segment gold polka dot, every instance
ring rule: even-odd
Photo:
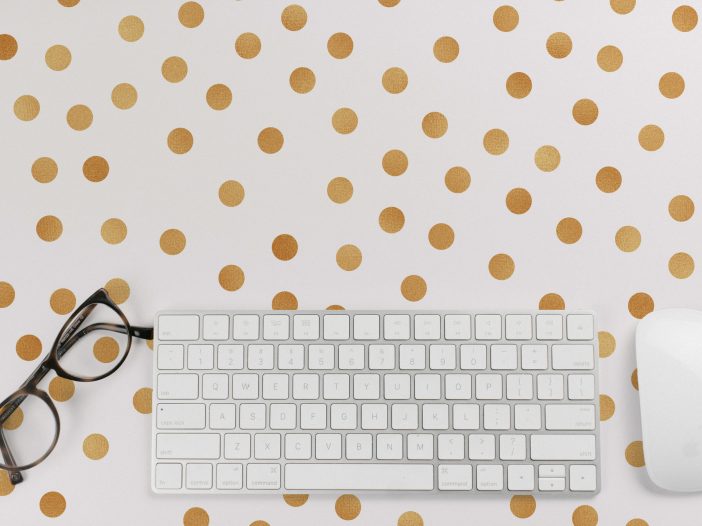
[[[347,134],[351,133],[356,129],[358,122],[358,118],[355,112],[349,108],[340,108],[332,115],[332,126],[339,134]]]
[[[118,25],[118,32],[123,39],[128,42],[134,42],[138,40],[143,36],[144,30],[144,25],[142,20],[136,16],[131,15],[123,18]]]
[[[447,224],[440,223],[433,226],[429,231],[428,236],[429,242],[435,249],[442,250],[448,249],[453,244],[455,236],[452,227]]]
[[[654,301],[650,295],[644,292],[638,292],[631,296],[628,303],[628,309],[632,316],[638,319],[641,319],[654,310]]]
[[[83,451],[86,457],[92,460],[97,460],[101,459],[107,455],[109,448],[109,441],[104,435],[95,433],[87,436],[83,442]]]
[[[613,416],[615,412],[615,403],[613,399],[609,396],[605,394],[600,394],[600,420],[603,421],[609,420]]]
[[[427,289],[426,281],[420,276],[416,275],[411,275],[404,278],[401,284],[401,293],[406,300],[415,302],[421,300],[426,295]]]
[[[177,83],[183,80],[187,76],[188,68],[186,61],[182,58],[177,56],[172,56],[163,61],[161,70],[163,78],[169,82],[173,83]]]
[[[130,288],[128,283],[124,279],[118,278],[112,278],[103,286],[112,300],[118,305],[127,301],[130,295]]]
[[[44,183],[48,183],[54,180],[58,172],[58,166],[52,158],[46,157],[39,158],[32,164],[31,171],[33,177],[37,182]]]
[[[404,174],[408,167],[408,159],[405,153],[400,150],[394,149],[385,153],[382,160],[382,167],[387,174],[393,176],[398,176]]]
[[[606,331],[599,331],[598,334],[599,350],[599,354],[600,358],[604,358],[608,357],[613,354],[616,348],[616,340],[614,336],[610,333]]]
[[[86,179],[92,182],[99,182],[104,180],[107,176],[109,172],[109,164],[106,159],[100,156],[93,156],[85,160],[83,167],[83,173]]]
[[[298,249],[298,244],[296,240],[292,235],[286,234],[281,234],[274,239],[272,243],[272,251],[275,257],[283,261],[288,261],[296,256]]]
[[[21,407],[17,407],[2,425],[2,429],[10,431],[18,429],[22,425],[24,418],[24,414]]]
[[[645,125],[640,131],[638,137],[639,142],[642,148],[648,151],[655,151],[661,148],[664,142],[664,133],[662,129],[656,125]]]
[[[198,26],[203,22],[205,14],[204,10],[200,4],[192,0],[181,5],[178,12],[178,17],[181,24],[187,28],[194,28]]]
[[[573,526],[597,526],[598,522],[598,514],[596,510],[591,506],[587,505],[581,505],[575,509],[572,515],[572,520]]]
[[[568,34],[561,32],[556,32],[549,36],[546,43],[546,47],[549,54],[553,57],[558,59],[562,59],[568,56],[572,50],[572,40]]]
[[[671,199],[668,209],[671,217],[675,220],[681,222],[689,220],[694,215],[695,205],[691,198],[685,195],[678,195]]]
[[[405,216],[401,209],[394,207],[388,207],[383,209],[379,215],[379,224],[382,230],[388,233],[397,233],[403,228],[405,221]]]
[[[578,220],[571,217],[561,219],[556,228],[557,237],[565,244],[572,244],[577,242],[582,237],[582,226]]]
[[[282,23],[285,28],[291,31],[298,31],[306,25],[307,19],[307,14],[304,8],[299,5],[294,4],[288,6],[282,11],[281,18]]]
[[[388,8],[397,6],[400,2],[400,0],[378,0],[381,5]]]
[[[243,33],[235,40],[235,50],[240,57],[246,59],[253,59],[258,55],[261,49],[261,42],[258,36],[252,33]]]
[[[685,82],[682,76],[675,72],[669,72],[660,77],[659,84],[659,90],[664,97],[671,99],[679,97],[683,92],[685,88]]]
[[[62,45],[53,45],[45,52],[45,62],[49,68],[55,71],[61,71],[65,69],[70,65],[72,57],[69,49]]]
[[[556,147],[548,145],[539,147],[535,153],[534,160],[536,165],[541,171],[548,172],[554,171],[560,165],[560,153]]]
[[[83,131],[90,127],[93,121],[93,114],[89,107],[80,104],[72,107],[68,110],[66,118],[68,125],[73,129],[77,131]]]
[[[443,63],[449,63],[455,60],[459,54],[459,44],[455,39],[449,36],[443,36],[436,40],[433,48],[433,52],[436,59]]]
[[[102,363],[111,363],[120,355],[120,347],[117,341],[111,337],[100,337],[93,345],[93,354],[98,361]]]
[[[239,289],[243,286],[245,279],[245,275],[242,269],[236,265],[226,265],[220,270],[218,278],[221,287],[226,290],[231,292]]]
[[[15,291],[13,286],[9,282],[0,281],[0,308],[5,308],[9,306],[14,302],[15,296]]]
[[[337,177],[329,181],[327,188],[327,196],[334,202],[340,204],[344,203],[351,199],[353,192],[353,185],[349,180],[343,177]]]
[[[151,414],[152,410],[152,400],[153,392],[152,388],[144,387],[139,389],[134,393],[132,401],[134,407],[136,411],[142,414]]]
[[[632,226],[624,226],[617,231],[615,235],[615,242],[618,248],[624,252],[632,252],[638,249],[641,243],[641,236],[639,230]]]
[[[635,369],[633,371],[630,379],[633,387],[637,390],[639,389],[638,378],[638,371],[639,370]]]
[[[30,121],[36,118],[40,110],[40,105],[38,100],[34,96],[28,95],[23,95],[16,99],[13,109],[17,118],[23,121]]]
[[[510,510],[517,518],[527,518],[533,515],[536,509],[536,501],[534,497],[530,495],[513,495],[510,500]]]
[[[598,108],[595,102],[589,99],[579,99],[574,105],[572,109],[572,116],[577,123],[581,125],[591,125],[597,119],[599,112]]]
[[[72,398],[75,392],[75,385],[73,381],[56,376],[50,382],[48,388],[48,392],[52,399],[59,402],[64,402]]]
[[[282,132],[278,129],[273,127],[268,127],[261,131],[258,136],[258,146],[264,153],[271,154],[277,153],[283,147],[284,139]]]
[[[160,246],[162,251],[168,255],[176,255],[180,253],[184,250],[186,243],[186,237],[179,229],[168,229],[161,234],[160,241]]]
[[[37,359],[40,355],[42,351],[42,344],[39,338],[34,335],[28,334],[20,337],[16,343],[16,353],[22,360],[31,361]]]
[[[245,197],[245,191],[243,186],[238,181],[232,180],[225,181],[220,187],[218,193],[220,201],[226,206],[231,207],[239,206]]]
[[[52,491],[44,494],[41,498],[39,504],[40,511],[47,517],[54,518],[63,514],[66,508],[66,501],[62,494],[58,492]]]
[[[58,314],[63,315],[70,313],[75,308],[76,302],[76,298],[74,294],[70,289],[62,288],[53,292],[50,298],[50,305],[53,311]]]
[[[626,460],[631,466],[636,467],[643,467],[645,463],[642,441],[635,441],[630,443],[627,447],[625,451],[625,456]]]
[[[513,30],[517,27],[519,20],[519,15],[517,11],[514,7],[507,5],[503,5],[496,9],[493,14],[493,23],[498,30],[504,32],[509,32]]]
[[[115,107],[124,110],[132,108],[137,103],[138,95],[136,88],[132,85],[128,83],[121,83],[114,87],[111,94],[111,99]]]
[[[445,116],[439,112],[430,112],[423,117],[422,124],[422,128],[425,134],[426,135],[431,138],[440,138],[445,134],[448,128],[448,122]]]
[[[309,93],[315,87],[316,79],[314,72],[310,69],[306,67],[299,67],[292,71],[289,78],[289,83],[291,87],[296,93],[303,94]]]
[[[336,514],[343,520],[353,520],[361,513],[361,501],[355,495],[345,494],[337,498],[335,505]]]
[[[80,1],[81,0],[58,0],[59,4],[65,7],[73,7],[77,5]]]
[[[618,169],[607,165],[599,170],[596,175],[596,184],[600,191],[607,193],[612,193],[618,190],[622,182],[622,176]]]
[[[454,193],[460,193],[464,192],[469,188],[471,180],[470,174],[464,167],[458,166],[454,166],[447,171],[444,178],[444,183],[448,190]]]
[[[626,526],[649,526],[649,525],[645,520],[638,518],[634,518],[636,519],[632,519],[626,523]]]
[[[62,221],[54,216],[44,216],[36,223],[36,232],[40,239],[47,242],[52,242],[58,239],[62,235],[63,229]]]
[[[345,308],[343,306],[339,305],[331,305],[327,307],[326,310],[345,310]]]
[[[501,280],[505,280],[511,277],[515,269],[515,265],[513,260],[508,254],[496,254],[489,260],[488,269],[491,275],[496,279]]]
[[[671,275],[679,279],[685,279],[692,275],[695,266],[693,258],[688,253],[680,252],[673,255],[669,260],[668,267]]]
[[[190,151],[193,145],[193,135],[187,128],[175,128],[168,134],[167,141],[168,146],[171,151],[176,154],[184,154]]]
[[[565,310],[565,302],[563,298],[559,294],[555,293],[547,293],[540,299],[539,304],[539,310]]]
[[[307,494],[284,494],[283,497],[284,501],[289,505],[293,507],[299,507],[303,505],[308,501],[309,495]]]
[[[392,94],[398,94],[405,90],[408,84],[408,77],[406,73],[402,68],[396,67],[392,67],[385,71],[382,77],[382,85],[386,91]]]
[[[328,40],[327,45],[327,50],[332,57],[338,59],[345,59],[352,53],[354,44],[352,39],[347,33],[334,33]]]
[[[298,307],[298,301],[296,297],[292,292],[286,291],[281,291],[274,296],[272,300],[272,310],[296,310]]]
[[[348,244],[339,248],[336,254],[336,261],[338,266],[345,271],[352,271],[356,269],[361,265],[362,259],[362,254],[360,250],[356,245]]]
[[[688,5],[682,5],[675,9],[672,15],[672,21],[675,28],[682,32],[688,32],[692,30],[696,27],[698,20],[698,16],[696,10],[692,7]]]
[[[623,56],[621,51],[617,46],[609,45],[600,49],[597,55],[597,63],[602,70],[606,72],[613,72],[619,69],[623,62]]]
[[[13,491],[15,487],[10,481],[8,472],[4,470],[0,470],[0,496],[5,496],[9,495]]]
[[[186,511],[183,517],[183,526],[208,526],[210,521],[208,513],[202,508],[198,507],[192,507]]]
[[[402,514],[398,519],[397,526],[424,526],[424,522],[422,516],[416,512],[412,511],[407,511]]]
[[[231,104],[232,98],[232,93],[229,87],[223,84],[215,84],[209,88],[206,94],[206,101],[211,108],[215,110],[224,110]]]
[[[627,14],[631,12],[634,8],[636,4],[636,0],[610,0],[610,5],[613,11],[619,14]]]
[[[509,94],[510,95],[515,98],[520,99],[524,98],[529,95],[532,89],[532,82],[530,77],[526,73],[520,72],[515,72],[508,77],[506,83],[506,89]]]
[[[500,129],[491,129],[484,135],[483,142],[484,147],[487,152],[493,155],[500,155],[507,151],[509,144],[509,138],[506,132]]]
[[[125,223],[121,219],[115,218],[110,218],[103,223],[101,229],[101,236],[106,243],[113,244],[119,244],[127,237],[127,228]]]
[[[509,211],[515,214],[524,214],[529,210],[532,204],[532,198],[530,193],[525,188],[514,188],[507,193],[506,200],[506,205]]]
[[[18,48],[18,44],[16,40],[12,35],[6,34],[0,34],[0,60],[8,60],[12,58],[16,55]]]
[[[271,525],[267,522],[262,520],[256,520],[249,525],[250,526],[269,526]]]

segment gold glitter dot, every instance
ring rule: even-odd
[[[205,13],[203,8],[198,2],[190,1],[181,5],[178,12],[178,17],[181,24],[187,28],[194,28],[198,26],[203,22]]]
[[[379,224],[382,230],[388,233],[397,233],[403,228],[405,221],[405,216],[401,209],[394,207],[388,207],[383,209],[379,215]]]
[[[471,180],[470,174],[464,167],[458,166],[454,166],[447,171],[444,178],[444,183],[448,190],[454,193],[460,193],[464,192],[469,188]]]
[[[513,30],[517,27],[519,20],[519,15],[517,11],[514,7],[507,5],[503,5],[496,9],[493,14],[493,23],[498,30],[504,32],[509,32]]]
[[[261,131],[258,136],[258,146],[264,153],[271,154],[277,153],[283,147],[284,139],[282,132],[278,129],[273,127],[268,127]]]
[[[484,135],[483,142],[484,147],[487,152],[493,155],[500,155],[507,151],[509,144],[509,138],[506,132],[500,129],[491,129]]]
[[[292,292],[286,291],[281,291],[274,296],[272,300],[272,310],[296,310],[298,307],[298,301],[296,297]]]
[[[343,520],[353,520],[361,513],[361,501],[355,495],[345,494],[337,498],[335,505],[336,514]]]
[[[424,526],[424,522],[422,516],[416,512],[412,511],[407,511],[402,514],[398,519],[397,526]]]
[[[506,205],[509,211],[515,214],[524,214],[529,210],[532,204],[532,198],[530,193],[525,188],[514,188],[507,193],[506,200]]]
[[[344,203],[351,199],[353,192],[353,185],[349,180],[343,177],[337,177],[329,181],[327,188],[327,196],[334,202],[340,204]]]
[[[556,147],[548,145],[539,147],[535,153],[534,160],[538,169],[545,172],[552,172],[559,166],[560,160],[560,153]]]
[[[38,182],[43,183],[48,183],[54,180],[58,172],[58,166],[54,160],[48,157],[41,157],[34,162],[31,168],[32,177]]]
[[[672,99],[679,97],[683,92],[685,88],[685,82],[682,76],[675,72],[668,72],[661,76],[659,83],[659,89],[662,95],[667,98]]]
[[[83,442],[83,451],[86,457],[92,460],[98,460],[103,458],[107,455],[109,448],[109,441],[104,435],[95,433],[87,436]]]
[[[138,95],[136,88],[132,85],[128,83],[121,83],[114,87],[111,94],[111,99],[115,107],[124,110],[132,108],[137,103]]]
[[[630,379],[633,387],[637,390],[639,389],[638,378],[638,371],[639,370],[635,369],[633,371]]]
[[[391,176],[398,176],[404,174],[408,167],[408,159],[405,153],[400,150],[394,149],[385,153],[382,160],[382,167],[387,174]]]
[[[572,515],[572,520],[573,526],[597,526],[598,522],[598,514],[596,510],[591,506],[587,505],[581,505],[575,509]]]
[[[62,221],[54,216],[44,216],[36,223],[36,232],[40,239],[47,242],[52,242],[58,239],[62,235],[63,229]]]
[[[598,334],[599,350],[599,354],[600,358],[604,358],[608,357],[613,354],[616,348],[616,340],[614,336],[610,333],[606,331],[599,331]]]
[[[638,249],[641,243],[641,236],[639,230],[632,226],[623,226],[615,233],[615,242],[618,248],[624,252],[632,252]]]
[[[685,195],[678,195],[671,199],[668,209],[670,215],[675,221],[682,222],[689,220],[694,215],[695,205],[691,198]]]
[[[440,138],[445,134],[448,128],[448,122],[445,116],[439,112],[430,112],[423,117],[422,124],[422,128],[425,134],[426,135],[431,138]]]
[[[338,266],[345,271],[352,271],[357,269],[361,265],[362,259],[362,254],[360,250],[356,245],[348,244],[339,248],[336,254],[336,261]]]
[[[18,49],[18,44],[16,40],[12,35],[6,34],[0,34],[0,60],[9,60],[13,58],[16,54]]]
[[[42,344],[39,338],[34,335],[28,334],[19,338],[16,343],[16,353],[22,360],[31,361],[37,359],[40,355],[42,351]]]
[[[396,67],[392,67],[385,71],[382,77],[382,85],[386,91],[392,94],[398,94],[405,90],[408,84],[408,77],[406,73],[402,68]]]
[[[258,55],[261,49],[261,42],[258,36],[252,33],[243,33],[235,40],[235,50],[240,57],[246,59],[253,59]]]
[[[198,507],[192,507],[186,511],[183,517],[183,526],[208,526],[210,521],[208,513],[202,508]]]
[[[495,254],[490,260],[488,264],[488,269],[493,278],[500,280],[505,280],[511,277],[515,269],[515,265],[513,260],[508,254]]]
[[[183,80],[187,76],[188,68],[186,61],[180,57],[176,56],[171,56],[165,60],[162,64],[161,70],[163,78],[169,82],[173,83],[177,83]]]
[[[546,47],[549,54],[553,57],[558,59],[562,59],[568,56],[572,50],[572,41],[569,35],[562,32],[556,32],[549,36],[546,43]]]
[[[127,237],[127,228],[125,223],[120,218],[110,218],[103,223],[101,227],[101,236],[105,242],[113,245],[121,243]]]
[[[565,310],[565,302],[563,298],[559,294],[555,293],[547,293],[540,299],[539,304],[539,310]]]
[[[332,126],[339,134],[347,134],[351,133],[356,129],[358,122],[358,118],[355,112],[349,108],[340,108],[332,115]]]
[[[23,95],[16,99],[13,108],[15,114],[17,118],[23,121],[30,121],[36,118],[40,110],[40,105],[38,100],[34,96],[28,95]]]
[[[54,518],[63,514],[66,508],[66,501],[62,494],[58,492],[52,491],[44,494],[41,498],[39,504],[40,511],[47,517]]]
[[[381,5],[388,8],[397,6],[400,2],[400,0],[378,0]]]
[[[119,345],[115,339],[111,337],[100,337],[93,345],[93,354],[98,361],[102,363],[111,363],[119,356],[120,350]]]
[[[22,424],[24,420],[24,414],[21,407],[17,407],[2,425],[2,429],[10,431],[18,429]]]
[[[433,52],[436,59],[443,63],[449,63],[455,60],[459,54],[459,44],[455,39],[449,36],[443,36],[436,40],[433,48]]]
[[[595,102],[589,99],[579,99],[574,105],[572,109],[572,116],[577,123],[584,126],[593,124],[598,117],[599,111]]]
[[[220,111],[226,109],[231,104],[232,98],[232,93],[229,87],[223,84],[215,84],[209,88],[206,94],[206,100],[208,104],[212,109]]]
[[[401,284],[401,293],[406,300],[415,302],[421,300],[426,295],[427,289],[426,281],[420,275],[411,275],[404,278]]]
[[[645,520],[638,518],[634,518],[636,519],[632,519],[626,523],[626,526],[649,526],[649,525]]]
[[[168,255],[176,255],[181,253],[184,249],[186,245],[186,237],[179,229],[168,229],[161,234],[160,241],[160,247],[163,252]]]
[[[228,180],[221,184],[218,194],[220,200],[225,206],[234,207],[242,203],[245,196],[245,191],[243,186],[238,181],[232,180]]]
[[[139,389],[134,393],[132,401],[134,407],[136,411],[142,414],[151,414],[152,410],[152,402],[153,392],[152,388],[144,387]]]
[[[671,275],[679,279],[685,279],[692,275],[695,267],[694,260],[688,253],[680,252],[673,255],[669,260],[668,267]]]
[[[226,265],[220,270],[218,278],[221,287],[229,292],[238,290],[243,286],[245,279],[245,275],[242,269],[236,265]]]
[[[631,12],[634,8],[636,4],[636,0],[610,0],[610,5],[613,11],[619,14],[627,14]]]
[[[600,394],[600,420],[603,421],[609,420],[613,416],[615,412],[615,403],[613,399],[609,396],[605,394]]]
[[[428,237],[430,245],[438,250],[444,250],[449,248],[453,244],[455,237],[452,227],[447,224],[440,223],[435,225],[429,230]]]
[[[282,11],[281,18],[282,23],[285,28],[291,31],[298,31],[306,25],[307,19],[307,14],[304,8],[299,5],[294,4],[288,6]]]
[[[75,392],[75,386],[74,381],[56,376],[50,382],[48,388],[48,392],[52,399],[59,402],[64,402],[72,398]]]
[[[314,73],[311,69],[304,67],[294,69],[289,78],[289,83],[294,92],[301,94],[306,94],[313,90],[316,83],[316,78]]]
[[[144,26],[143,22],[139,17],[131,15],[123,18],[118,25],[118,32],[123,39],[128,42],[134,42],[138,40],[143,36],[144,30]]]
[[[293,507],[299,507],[303,505],[308,501],[309,495],[307,494],[284,494],[283,497],[284,501],[289,505]]]
[[[110,298],[118,305],[122,304],[128,300],[131,291],[128,283],[124,279],[118,278],[112,278],[104,286]]]
[[[59,4],[65,7],[73,7],[77,5],[80,1],[81,0],[58,0]]]
[[[68,110],[66,118],[69,127],[77,131],[83,131],[90,127],[93,121],[93,114],[89,107],[81,104],[72,107]]]
[[[643,467],[645,463],[642,441],[635,441],[630,443],[627,447],[625,451],[625,456],[626,460],[631,466],[636,467]]]
[[[74,294],[70,289],[62,288],[53,292],[50,298],[50,305],[53,311],[58,314],[63,315],[70,313],[75,308],[76,302],[76,298]]]
[[[510,500],[510,511],[518,518],[527,518],[533,515],[536,509],[536,501],[534,497],[530,495],[513,495]]]
[[[682,5],[675,9],[672,15],[672,23],[676,29],[682,32],[688,32],[694,29],[698,22],[698,16],[696,10],[692,7],[688,5]]]
[[[638,319],[641,319],[654,310],[654,300],[650,295],[644,292],[638,292],[631,296],[628,303],[628,309],[632,316]]]
[[[107,176],[109,172],[109,165],[106,159],[100,156],[93,156],[85,160],[83,167],[83,173],[86,179],[92,182],[99,182],[104,180]]]
[[[272,241],[272,251],[275,257],[283,261],[288,261],[295,257],[298,251],[298,244],[296,240],[292,235],[286,234],[280,234]]]
[[[70,65],[72,57],[69,49],[62,45],[53,45],[45,52],[45,62],[49,68],[55,71],[61,71],[65,69]]]
[[[13,286],[9,282],[0,281],[0,308],[5,308],[9,306],[14,302],[15,296],[15,291]]]
[[[664,142],[664,133],[662,129],[656,125],[645,125],[640,131],[638,137],[639,142],[642,148],[647,151],[655,151],[661,148]]]
[[[577,242],[582,237],[582,226],[578,220],[571,217],[561,219],[556,228],[557,238],[565,244],[572,244]]]
[[[181,155],[190,151],[193,145],[193,135],[187,128],[174,128],[169,134],[167,138],[167,144],[169,148],[173,153]]]
[[[532,82],[530,77],[526,73],[520,72],[515,72],[508,77],[506,83],[506,89],[509,94],[510,95],[515,98],[520,99],[524,98],[529,95],[532,89]]]
[[[338,59],[345,59],[352,53],[354,44],[352,39],[347,33],[335,33],[328,39],[327,46],[327,50],[332,57]]]
[[[15,487],[10,481],[8,472],[4,470],[0,470],[0,496],[6,496],[13,492]]]
[[[327,307],[326,310],[345,310],[345,308],[343,306],[339,305],[331,305]]]
[[[621,51],[618,47],[611,45],[607,45],[600,49],[597,55],[597,63],[602,70],[606,72],[613,72],[619,69],[623,62],[623,55]]]
[[[622,181],[622,176],[618,169],[607,165],[599,170],[596,175],[596,184],[600,191],[607,193],[612,193],[616,191],[620,188]]]

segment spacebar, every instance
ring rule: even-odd
[[[433,466],[428,464],[343,464],[288,464],[285,468],[285,489],[302,489],[319,490],[323,489],[338,490],[432,490],[434,486]]]

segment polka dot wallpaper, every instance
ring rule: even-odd
[[[458,1],[387,0],[278,2],[41,0],[0,4],[0,389],[5,397],[31,372],[71,310],[98,287],[104,286],[134,324],[149,324],[156,309],[194,307],[305,309],[374,308],[595,309],[600,325],[603,492],[593,499],[503,498],[338,495],[255,498],[156,497],[148,491],[152,347],[138,342],[120,372],[105,381],[83,385],[50,376],[44,386],[59,408],[63,429],[56,451],[15,489],[0,471],[0,523],[21,525],[58,524],[248,525],[265,526],[314,523],[415,526],[458,523],[468,515],[477,523],[593,526],[693,524],[700,498],[659,493],[647,479],[640,428],[633,334],[637,321],[655,309],[673,306],[702,307],[696,262],[700,257],[699,113],[702,105],[697,0],[648,2],[632,0]],[[94,358],[107,364],[117,358],[113,340],[95,341]],[[19,412],[4,426],[21,427],[25,417]]]

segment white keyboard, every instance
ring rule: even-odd
[[[368,491],[405,491],[483,493],[595,494],[600,490],[599,408],[597,335],[593,313],[548,311],[505,314],[465,312],[383,311],[202,311],[194,312],[163,312],[156,314],[151,486],[156,493],[254,493]]]

